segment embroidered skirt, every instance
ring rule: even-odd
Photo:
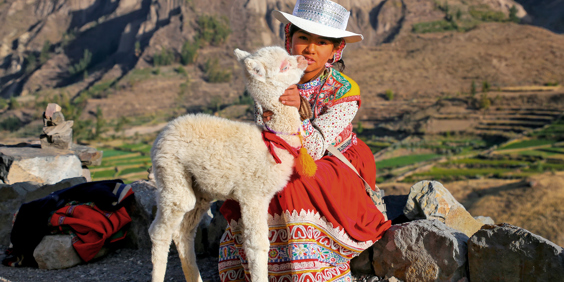
[[[270,241],[269,260],[269,281],[275,282],[306,281],[351,281],[350,268],[350,260],[378,240],[391,225],[391,221],[385,221],[383,215],[375,206],[364,190],[364,184],[357,174],[334,156],[326,156],[316,162],[318,169],[314,178],[302,178],[295,173],[286,187],[273,198],[269,207],[269,237]],[[247,258],[242,247],[242,233],[240,223],[240,210],[237,202],[231,200],[225,202],[221,209],[229,224],[220,242],[219,269],[221,281],[250,281]],[[373,155],[367,145],[360,140],[343,153],[368,183],[375,183],[376,171]]]

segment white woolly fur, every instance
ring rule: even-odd
[[[252,281],[268,282],[267,255],[269,247],[267,217],[268,205],[274,194],[285,187],[293,170],[294,157],[285,150],[274,148],[282,163],[277,164],[265,145],[261,135],[262,128],[255,125],[202,114],[189,114],[171,121],[157,137],[151,151],[154,173],[157,185],[157,199],[158,211],[149,231],[152,242],[153,281],[163,281],[171,240],[175,242],[187,281],[202,281],[196,263],[194,240],[199,221],[213,199],[234,199],[240,203],[243,225],[244,247],[248,258]],[[297,108],[283,105],[278,101],[285,89],[299,81],[307,64],[302,56],[291,56],[281,47],[265,47],[252,54],[236,49],[235,54],[244,67],[247,89],[257,104],[274,113],[271,120],[265,123],[275,132],[296,133],[301,123]],[[278,136],[294,147],[300,147],[299,136],[282,134]]]

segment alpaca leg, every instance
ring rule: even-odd
[[[206,212],[210,205],[207,200],[202,199],[201,201],[199,200],[195,209],[185,214],[184,218],[178,231],[173,234],[173,238],[180,257],[185,278],[187,282],[202,282],[202,281],[198,267],[196,263],[196,256],[194,244],[196,233],[203,214]]]
[[[251,277],[251,281],[256,282],[268,282],[268,252],[270,244],[268,237],[268,211],[268,202],[263,199],[254,199],[252,200],[246,199],[244,204],[240,202],[243,225],[243,246],[248,259]]]
[[[191,187],[191,183],[188,182],[184,172],[172,163],[165,169],[157,169],[158,178],[157,183],[159,190],[157,201],[158,209],[156,217],[149,229],[149,233],[152,243],[152,261],[153,265],[152,282],[158,282],[164,280],[169,249],[173,234],[179,229],[185,214],[195,208],[196,198]]]

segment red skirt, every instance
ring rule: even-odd
[[[293,174],[287,186],[272,199],[269,208],[269,237],[271,245],[269,255],[269,280],[274,281],[351,281],[349,261],[382,237],[391,224],[376,207],[364,189],[364,184],[357,174],[334,156],[326,156],[316,162],[318,168],[315,176],[311,178],[301,177],[296,173]],[[246,258],[242,245],[241,229],[239,229],[240,209],[236,201],[228,200],[220,210],[230,224],[221,239],[219,268],[221,281],[250,281]],[[342,154],[350,161],[368,183],[375,183],[376,169],[373,155],[367,145],[360,140]]]

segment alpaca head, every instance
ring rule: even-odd
[[[264,47],[252,54],[248,52],[236,49],[235,54],[239,62],[241,62],[244,68],[247,81],[247,89],[257,104],[264,110],[271,110],[276,114],[281,109],[286,106],[279,102],[279,98],[283,93],[285,89],[294,84],[298,83],[304,71],[307,67],[307,62],[303,56],[291,56],[282,47]]]

